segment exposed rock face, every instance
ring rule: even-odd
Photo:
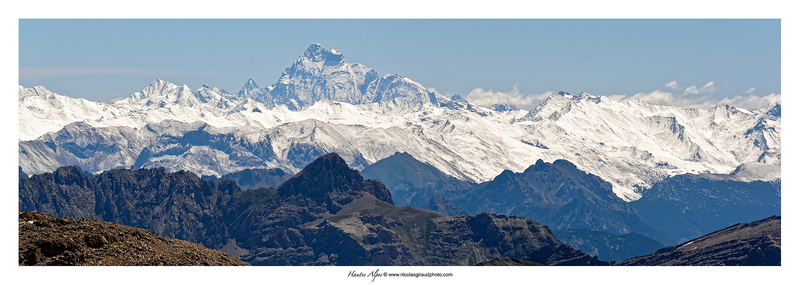
[[[19,265],[71,265],[84,266],[95,265],[118,266],[198,266],[202,265],[219,266],[243,266],[248,264],[227,254],[185,241],[162,237],[144,230],[107,222],[85,219],[76,220],[68,218],[58,218],[37,213],[19,211]]]
[[[454,204],[463,208],[470,213],[489,212],[526,217],[556,229],[564,229],[568,228],[604,231],[615,234],[638,233],[666,244],[672,244],[668,237],[643,221],[638,215],[637,211],[613,192],[611,184],[594,175],[583,172],[573,164],[565,160],[557,160],[552,163],[547,163],[540,160],[520,174],[506,170],[489,182],[481,183],[458,199],[454,199]]]
[[[51,174],[35,175],[29,179],[20,178],[20,209],[40,211],[55,215],[96,218],[142,228],[168,236],[194,242],[230,253],[253,265],[472,265],[492,259],[522,258],[544,247],[550,248],[549,252],[567,252],[562,255],[571,260],[577,257],[592,258],[560,243],[545,226],[524,218],[487,214],[464,217],[445,217],[419,208],[394,206],[390,192],[378,180],[364,180],[357,171],[349,168],[341,157],[330,153],[316,160],[276,189],[262,188],[243,191],[229,179],[217,183],[203,180],[188,172],[166,173],[164,169],[114,170],[89,178],[73,167],[64,167]],[[556,264],[566,262],[558,257],[544,260],[543,264]]]
[[[781,219],[778,215],[769,218],[753,222],[735,225],[700,237],[681,244],[661,249],[650,255],[632,258],[625,261],[619,265],[643,265],[647,266],[662,265],[746,265],[781,265]]]

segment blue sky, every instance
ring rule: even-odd
[[[128,96],[142,89],[157,78],[196,89],[205,84],[235,92],[251,77],[262,87],[275,83],[283,71],[312,43],[342,50],[348,62],[358,62],[376,70],[379,74],[392,73],[407,77],[446,96],[457,94],[485,104],[504,101],[530,107],[552,91],[583,92],[622,98],[641,97],[659,103],[691,106],[707,102],[716,103],[725,98],[775,96],[781,94],[781,21],[776,19],[746,20],[451,20],[137,20],[24,20],[19,20],[19,84],[28,87],[40,85],[60,94],[102,101]]]

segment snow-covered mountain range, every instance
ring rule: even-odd
[[[457,95],[450,98],[429,90],[418,83],[395,74],[378,75],[374,70],[357,63],[348,63],[340,51],[313,44],[287,69],[275,84],[261,88],[251,79],[236,94],[205,85],[194,90],[185,85],[180,86],[158,79],[139,92],[113,103],[94,102],[53,93],[40,86],[29,88],[19,87],[19,164],[26,174],[49,172],[62,165],[76,165],[92,173],[119,167],[166,167],[171,171],[183,169],[202,175],[221,175],[249,168],[282,168],[294,173],[324,153],[336,151],[354,168],[361,169],[396,152],[405,152],[447,174],[466,181],[481,182],[490,180],[505,170],[520,172],[541,159],[548,163],[563,158],[613,184],[615,194],[626,200],[637,200],[636,189],[676,174],[693,173],[729,174],[743,164],[748,165],[748,179],[773,179],[780,176],[781,103],[758,110],[747,110],[730,106],[720,106],[708,109],[686,109],[648,104],[637,100],[618,100],[582,93],[574,95],[561,91],[528,112],[506,104],[487,108],[474,105]]]

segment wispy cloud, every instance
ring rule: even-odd
[[[718,105],[729,105],[743,108],[753,110],[758,109],[777,102],[781,102],[781,94],[771,94],[761,97],[750,94],[749,96],[736,96],[732,98],[725,98],[719,101]]]
[[[706,83],[703,87],[702,87],[698,89],[695,85],[693,85],[685,89],[683,95],[689,94],[694,94],[711,93],[715,91],[716,91],[716,89],[713,81]]]
[[[677,101],[675,97],[672,93],[656,90],[651,92],[647,93],[642,92],[638,93],[631,97],[627,98],[621,98],[626,100],[631,99],[638,99],[642,101],[650,104],[663,105],[676,105]]]
[[[637,99],[650,104],[675,106],[687,108],[708,108],[721,105],[728,105],[753,110],[759,109],[774,103],[781,101],[781,94],[772,94],[764,96],[760,96],[754,95],[755,88],[751,88],[745,91],[746,96],[735,96],[731,98],[727,97],[720,100],[715,100],[709,95],[717,90],[712,80],[699,89],[693,85],[685,89],[681,95],[677,95],[669,91],[656,90],[651,92],[641,92],[632,96],[620,95],[613,95],[608,97],[615,100],[628,100]],[[683,88],[674,80],[664,85],[668,88],[680,92]],[[704,96],[696,96],[700,94],[709,94]]]
[[[494,104],[500,104],[505,103],[514,105],[522,109],[530,110],[536,105],[550,96],[554,94],[554,92],[546,92],[542,94],[521,94],[518,89],[517,85],[513,85],[511,92],[502,92],[489,90],[485,90],[481,88],[476,88],[467,95],[465,99],[476,105],[488,107]]]
[[[675,81],[677,80],[674,80],[664,85],[666,86],[666,87],[673,90],[680,90],[684,89]]]
[[[58,66],[54,67],[19,67],[19,74],[21,78],[31,79],[35,79],[58,76],[73,76],[96,75],[114,75],[137,76],[143,75],[154,76],[189,75],[210,75],[215,73],[210,71],[186,70],[155,69],[137,68],[109,67],[63,67]]]

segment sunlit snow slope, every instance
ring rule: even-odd
[[[164,166],[172,170],[184,169],[203,175],[221,175],[247,168],[283,168],[295,173],[320,154],[336,150],[352,166],[360,169],[397,152],[405,152],[457,178],[477,182],[488,181],[506,169],[520,172],[541,158],[546,162],[565,159],[613,184],[615,193],[626,200],[638,199],[635,189],[676,174],[691,173],[730,173],[743,163],[748,163],[750,170],[780,171],[780,103],[753,111],[727,106],[704,109],[685,109],[647,104],[636,100],[619,101],[583,93],[574,96],[563,92],[552,96],[529,112],[510,107],[492,109],[475,106],[458,97],[450,98],[432,92],[412,80],[392,74],[381,76],[363,65],[347,63],[339,50],[326,50],[315,43],[287,69],[276,84],[261,89],[250,79],[236,95],[207,85],[195,90],[158,79],[141,91],[113,104],[76,99],[53,93],[40,86],[29,88],[19,87],[19,112],[20,166],[28,175],[52,171],[60,165],[77,165],[85,170],[97,172],[116,167],[149,167]],[[757,172],[749,176],[774,178],[777,174]],[[775,165],[779,167],[761,167],[757,165]]]

